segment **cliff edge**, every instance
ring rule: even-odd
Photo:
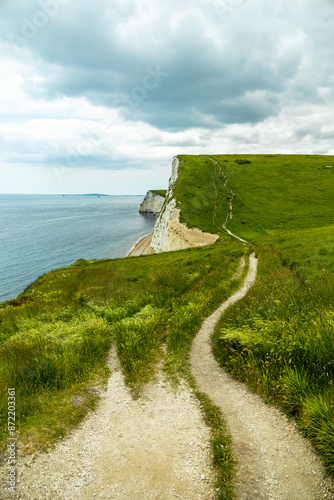
[[[154,232],[152,239],[151,246],[157,253],[166,251],[170,251],[205,245],[214,243],[219,237],[218,235],[204,232],[197,228],[189,228],[184,224],[180,222],[180,210],[174,197],[174,191],[179,172],[180,163],[178,158],[174,156],[172,166],[172,173],[169,180],[169,184],[165,200],[155,224]]]
[[[166,192],[165,191],[161,191],[149,190],[140,206],[139,211],[139,213],[152,213],[156,215],[156,214],[161,213],[160,212],[166,198],[162,195]]]

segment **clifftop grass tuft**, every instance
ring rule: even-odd
[[[160,196],[165,198],[166,196],[167,190],[152,190],[152,192],[159,195]]]

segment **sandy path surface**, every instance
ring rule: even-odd
[[[260,398],[249,391],[245,385],[234,380],[219,367],[212,354],[210,338],[214,328],[221,315],[229,306],[243,297],[254,282],[256,277],[257,260],[253,254],[250,258],[250,269],[242,288],[217,309],[204,323],[193,343],[191,360],[193,373],[201,390],[207,394],[216,405],[220,407],[230,430],[234,447],[234,454],[238,462],[238,468],[236,482],[237,499],[242,500],[272,499],[287,500],[317,500],[334,498],[334,483],[331,479],[324,480],[324,467],[315,454],[310,444],[300,435],[295,424],[288,420],[278,409],[265,405]]]
[[[130,252],[127,257],[136,256],[151,254],[155,253],[153,248],[150,246],[152,239],[153,233],[149,235],[148,235],[140,240]]]
[[[188,387],[183,384],[175,393],[161,379],[148,385],[143,396],[137,400],[133,400],[124,382],[117,356],[112,349],[107,363],[113,371],[108,383],[107,391],[103,393],[96,411],[88,416],[76,430],[47,453],[27,458],[19,458],[17,494],[13,495],[4,490],[7,471],[4,467],[0,471],[0,499],[60,499],[64,500],[101,498],[140,499],[213,499],[216,477],[212,468],[209,430],[203,421],[199,404]]]

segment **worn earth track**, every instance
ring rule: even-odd
[[[227,214],[225,220],[223,224],[221,224],[222,228],[231,236],[235,238],[244,243],[248,242],[233,233],[227,228],[227,224],[233,217],[233,204],[234,192],[230,188],[230,195],[227,210]],[[217,168],[223,176],[225,180],[224,184],[224,188],[227,189],[228,179],[219,162],[212,158],[208,157],[212,162],[215,166],[215,176],[217,172]],[[214,178],[213,176],[213,184],[215,192],[214,206],[213,217],[213,221],[215,224],[216,213],[216,209],[218,196],[217,189]]]
[[[96,409],[69,435],[48,452],[28,457],[18,457],[18,481],[15,495],[6,489],[8,469],[0,466],[0,500],[85,500],[97,498],[109,499],[172,500],[179,498],[191,500],[209,500],[214,497],[216,477],[212,466],[210,450],[210,431],[204,422],[200,407],[190,388],[184,383],[176,390],[172,389],[159,373],[157,380],[147,385],[141,397],[134,401],[124,380],[115,348],[111,348],[108,364],[112,372],[106,391],[101,394],[101,399]]]
[[[206,319],[193,343],[191,358],[192,372],[196,379],[200,390],[206,393],[221,410],[229,428],[233,443],[234,455],[237,460],[236,492],[238,500],[278,499],[283,500],[317,500],[334,498],[334,483],[331,479],[324,480],[324,468],[311,446],[299,433],[295,424],[288,420],[278,409],[264,404],[260,398],[249,391],[245,385],[234,380],[219,367],[212,354],[211,347],[211,335],[217,322],[226,309],[245,295],[256,279],[257,261],[253,253],[250,257],[249,272],[241,289],[220,306],[210,317]]]

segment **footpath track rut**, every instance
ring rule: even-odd
[[[230,188],[230,196],[228,204],[227,212],[225,220],[223,224],[222,223],[222,228],[231,236],[235,238],[244,243],[248,242],[233,233],[227,228],[227,224],[233,217],[233,204],[234,192]],[[217,167],[225,180],[224,184],[224,188],[227,189],[228,179],[226,175],[218,161],[210,157],[208,157],[215,166],[215,172],[216,172]],[[214,203],[213,222],[215,222],[216,214],[216,206],[218,197],[217,188],[213,177],[213,183],[215,192]]]
[[[75,430],[48,452],[28,457],[18,457],[18,481],[16,494],[12,494],[6,489],[8,469],[0,466],[0,500],[86,500],[90,499],[155,500],[210,500],[214,498],[216,477],[211,463],[210,432],[204,422],[200,407],[190,388],[184,383],[176,390],[172,389],[159,373],[157,380],[147,385],[141,397],[134,401],[124,380],[115,348],[111,348],[108,364],[112,371],[106,391],[101,394],[101,399],[95,411],[89,414]]]
[[[244,297],[256,279],[257,261],[254,254],[251,254],[248,274],[241,289],[220,306],[212,315],[205,320],[193,343],[191,357],[192,372],[201,391],[206,393],[215,404],[220,408],[228,426],[232,439],[234,455],[237,461],[236,491],[238,500],[274,499],[279,500],[311,500],[334,499],[334,482],[330,479],[324,479],[324,468],[311,446],[299,433],[295,424],[276,408],[264,404],[258,396],[250,392],[244,384],[236,381],[221,369],[213,356],[211,349],[211,335],[219,319],[229,306]]]

